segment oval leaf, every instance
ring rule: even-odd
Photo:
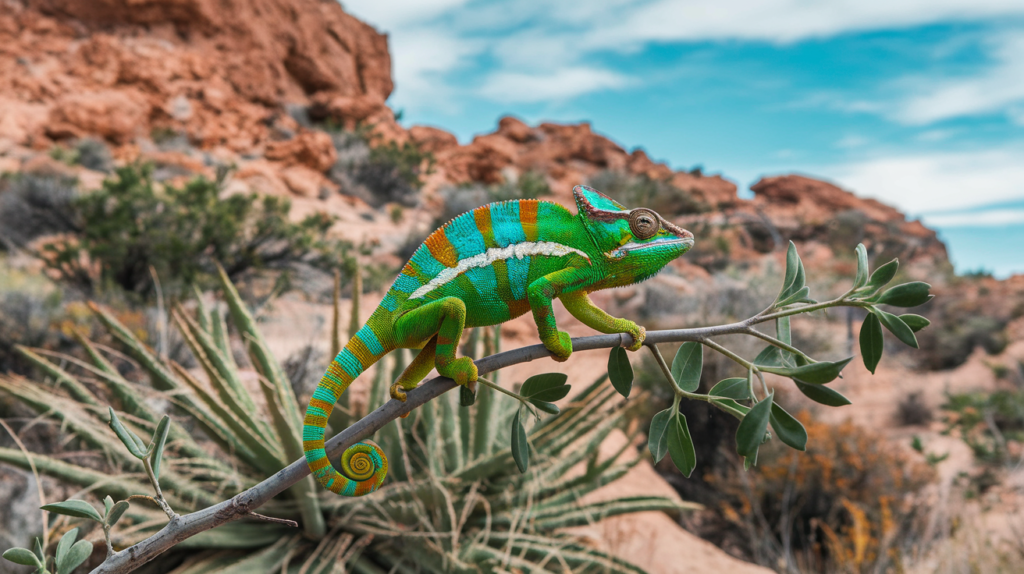
[[[786,296],[792,291],[791,287],[796,277],[798,266],[799,268],[800,260],[794,241],[790,241],[787,251],[785,274],[783,284],[779,297],[777,297],[777,301]]]
[[[465,385],[459,385],[459,402],[460,406],[465,407],[471,406],[475,403],[476,397],[476,393],[467,386]]]
[[[917,332],[930,325],[930,320],[922,316],[914,314],[903,314],[898,317],[910,327],[913,332]]]
[[[792,345],[791,326],[791,317],[787,316],[776,319],[776,338],[788,345]]]
[[[60,563],[74,544],[77,539],[78,533],[78,528],[74,528],[63,535],[58,543],[55,553],[56,561]]]
[[[866,284],[868,277],[868,258],[865,246],[862,243],[857,245],[855,252],[856,252],[857,262],[857,270],[854,282],[854,289],[859,288]]]
[[[757,451],[764,438],[770,418],[773,396],[769,394],[767,398],[752,407],[740,423],[736,435],[737,452],[743,457],[750,457]]]
[[[567,395],[571,387],[566,385],[567,375],[563,373],[546,373],[529,377],[524,383],[519,391],[522,396],[526,398],[534,398],[548,402],[558,400]]]
[[[129,508],[130,504],[127,500],[121,500],[114,504],[110,512],[106,518],[106,524],[113,527],[116,523]]]
[[[791,352],[786,351],[774,346],[769,345],[764,349],[755,357],[754,362],[758,366],[781,367],[793,367],[797,365]]]
[[[882,304],[900,307],[916,307],[930,300],[933,296],[929,294],[930,285],[926,283],[918,281],[898,285],[887,290],[879,296],[877,303]]]
[[[840,393],[824,385],[815,385],[802,382],[798,380],[793,380],[797,387],[805,396],[818,403],[823,405],[837,407],[851,404],[850,400]]]
[[[688,392],[693,392],[698,389],[702,370],[703,358],[703,348],[701,344],[696,342],[686,342],[681,345],[674,358],[671,368],[671,373],[678,387],[682,390]]]
[[[140,438],[123,426],[113,409],[108,407],[110,417],[109,426],[133,456],[141,460],[147,456],[144,450],[144,446]]]
[[[765,367],[761,367],[761,370],[767,372],[795,379],[799,379],[804,382],[815,384],[825,384],[837,378],[841,371],[852,359],[852,357],[838,362],[830,362],[824,361],[791,368]]]
[[[721,381],[714,386],[709,393],[709,395],[740,400],[748,400],[752,398],[749,391],[749,384],[746,378],[729,378]]]
[[[722,398],[712,398],[710,402],[717,407],[733,416],[739,420],[743,420],[746,414],[750,411],[750,407],[741,404],[732,399]]]
[[[787,412],[780,406],[773,402],[771,409],[770,422],[775,433],[783,443],[797,450],[805,451],[808,437],[806,430],[802,423]]]
[[[544,412],[551,414],[556,415],[560,414],[560,410],[558,406],[552,403],[548,402],[531,399],[530,402],[539,409]]]
[[[40,566],[39,558],[29,550],[24,548],[17,547],[6,550],[2,555],[2,557],[7,560],[16,564],[36,567]]]
[[[668,451],[674,464],[687,479],[692,473],[696,465],[696,458],[695,451],[687,425],[685,416],[680,413],[676,413],[669,426],[668,437]]]
[[[66,501],[45,505],[40,509],[55,513],[74,517],[91,519],[101,523],[103,522],[102,518],[96,509],[90,504],[81,500],[68,500]]]
[[[57,568],[57,574],[69,574],[88,559],[93,550],[93,544],[86,540],[81,540],[73,545],[65,557],[63,561],[58,561]]]
[[[859,341],[862,359],[866,368],[873,374],[883,354],[883,333],[881,324],[877,316],[872,313],[868,313],[861,327],[859,337]]]
[[[674,409],[670,408],[656,414],[652,419],[648,439],[648,446],[655,463],[661,462],[667,452],[668,446],[668,429],[673,413]]]
[[[783,299],[776,303],[776,307],[783,307],[800,302],[806,299],[809,295],[810,290],[808,286],[802,286],[799,290],[795,291]]]
[[[876,315],[883,326],[904,343],[914,348],[920,348],[913,330],[897,316],[876,308],[872,307],[871,311]]]
[[[108,495],[103,499],[104,505],[104,516],[108,516],[114,504],[113,499]]]
[[[898,259],[893,260],[877,268],[871,275],[865,287],[868,292],[874,291],[886,285],[894,278],[898,268]]]
[[[151,464],[155,478],[159,479],[162,456],[166,444],[166,440],[169,432],[169,416],[164,415],[156,428],[150,450],[152,451],[151,455]]]
[[[608,363],[608,370],[610,381],[617,392],[624,397],[628,398],[631,390],[634,377],[634,373],[630,363],[626,349],[619,347],[614,347],[611,351]]]
[[[516,464],[521,473],[525,473],[529,466],[529,449],[525,430],[521,422],[522,409],[520,408],[513,420],[512,424],[511,451]]]

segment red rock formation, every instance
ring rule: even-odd
[[[330,112],[350,121],[369,120],[394,123],[384,104],[392,89],[386,37],[344,12],[338,3],[313,0],[4,0],[0,13],[0,137],[44,149],[54,140],[89,134],[101,136],[119,145],[159,128],[184,131],[191,141],[205,147],[223,145],[238,151],[248,151],[266,140],[267,127],[288,103],[332,102]]]

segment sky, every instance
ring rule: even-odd
[[[395,90],[388,103],[402,114],[402,125],[428,124],[451,131],[463,142],[494,130],[500,117],[511,114],[529,123],[590,121],[593,129],[630,150],[639,147],[675,169],[701,168],[737,183],[742,197],[761,176],[800,173],[831,181],[861,196],[880,199],[939,231],[959,272],[988,271],[1001,278],[1024,269],[1024,0],[591,0],[587,2],[444,0],[345,0],[344,9],[389,35]]]

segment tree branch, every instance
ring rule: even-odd
[[[306,476],[310,472],[305,459],[300,459],[253,487],[221,503],[181,517],[147,539],[116,553],[95,569],[90,574],[125,574],[142,566],[179,543],[202,532],[251,514],[256,509]],[[331,439],[326,444],[326,452],[331,459],[336,459],[350,446],[371,436],[386,424],[454,388],[456,384],[451,379],[437,377],[408,392],[406,402],[391,400]],[[755,316],[745,321],[712,327],[651,331],[647,333],[645,344],[696,341],[703,341],[710,337],[731,334],[748,334],[749,326],[769,320],[775,316]],[[550,352],[542,345],[537,344],[496,354],[474,361],[481,375],[511,366],[551,356]],[[630,346],[633,341],[631,335],[623,333],[571,339],[574,352]]]

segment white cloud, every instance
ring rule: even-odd
[[[628,85],[631,81],[628,77],[606,70],[582,67],[558,69],[550,72],[536,73],[502,72],[491,75],[480,92],[484,96],[496,101],[512,103],[540,102],[565,99],[595,91],[618,88]]]
[[[836,148],[845,149],[861,148],[873,142],[871,139],[855,134],[850,134],[843,137],[834,144]]]
[[[964,213],[926,215],[922,217],[926,225],[933,227],[994,227],[1020,224],[1024,223],[1024,209],[994,209]]]
[[[1024,147],[1007,146],[1003,148],[968,152],[945,152],[895,155],[846,164],[825,167],[814,171],[828,174],[843,186],[861,196],[872,197],[912,214],[954,210],[1015,199],[1024,198]]]
[[[1019,29],[1013,34],[1007,33],[991,42],[990,49],[994,64],[984,68],[979,73],[966,77],[916,80],[915,93],[901,102],[891,114],[892,120],[911,125],[925,125],[952,118],[1002,112],[1012,115],[1012,105],[1024,102],[1024,37]]]

